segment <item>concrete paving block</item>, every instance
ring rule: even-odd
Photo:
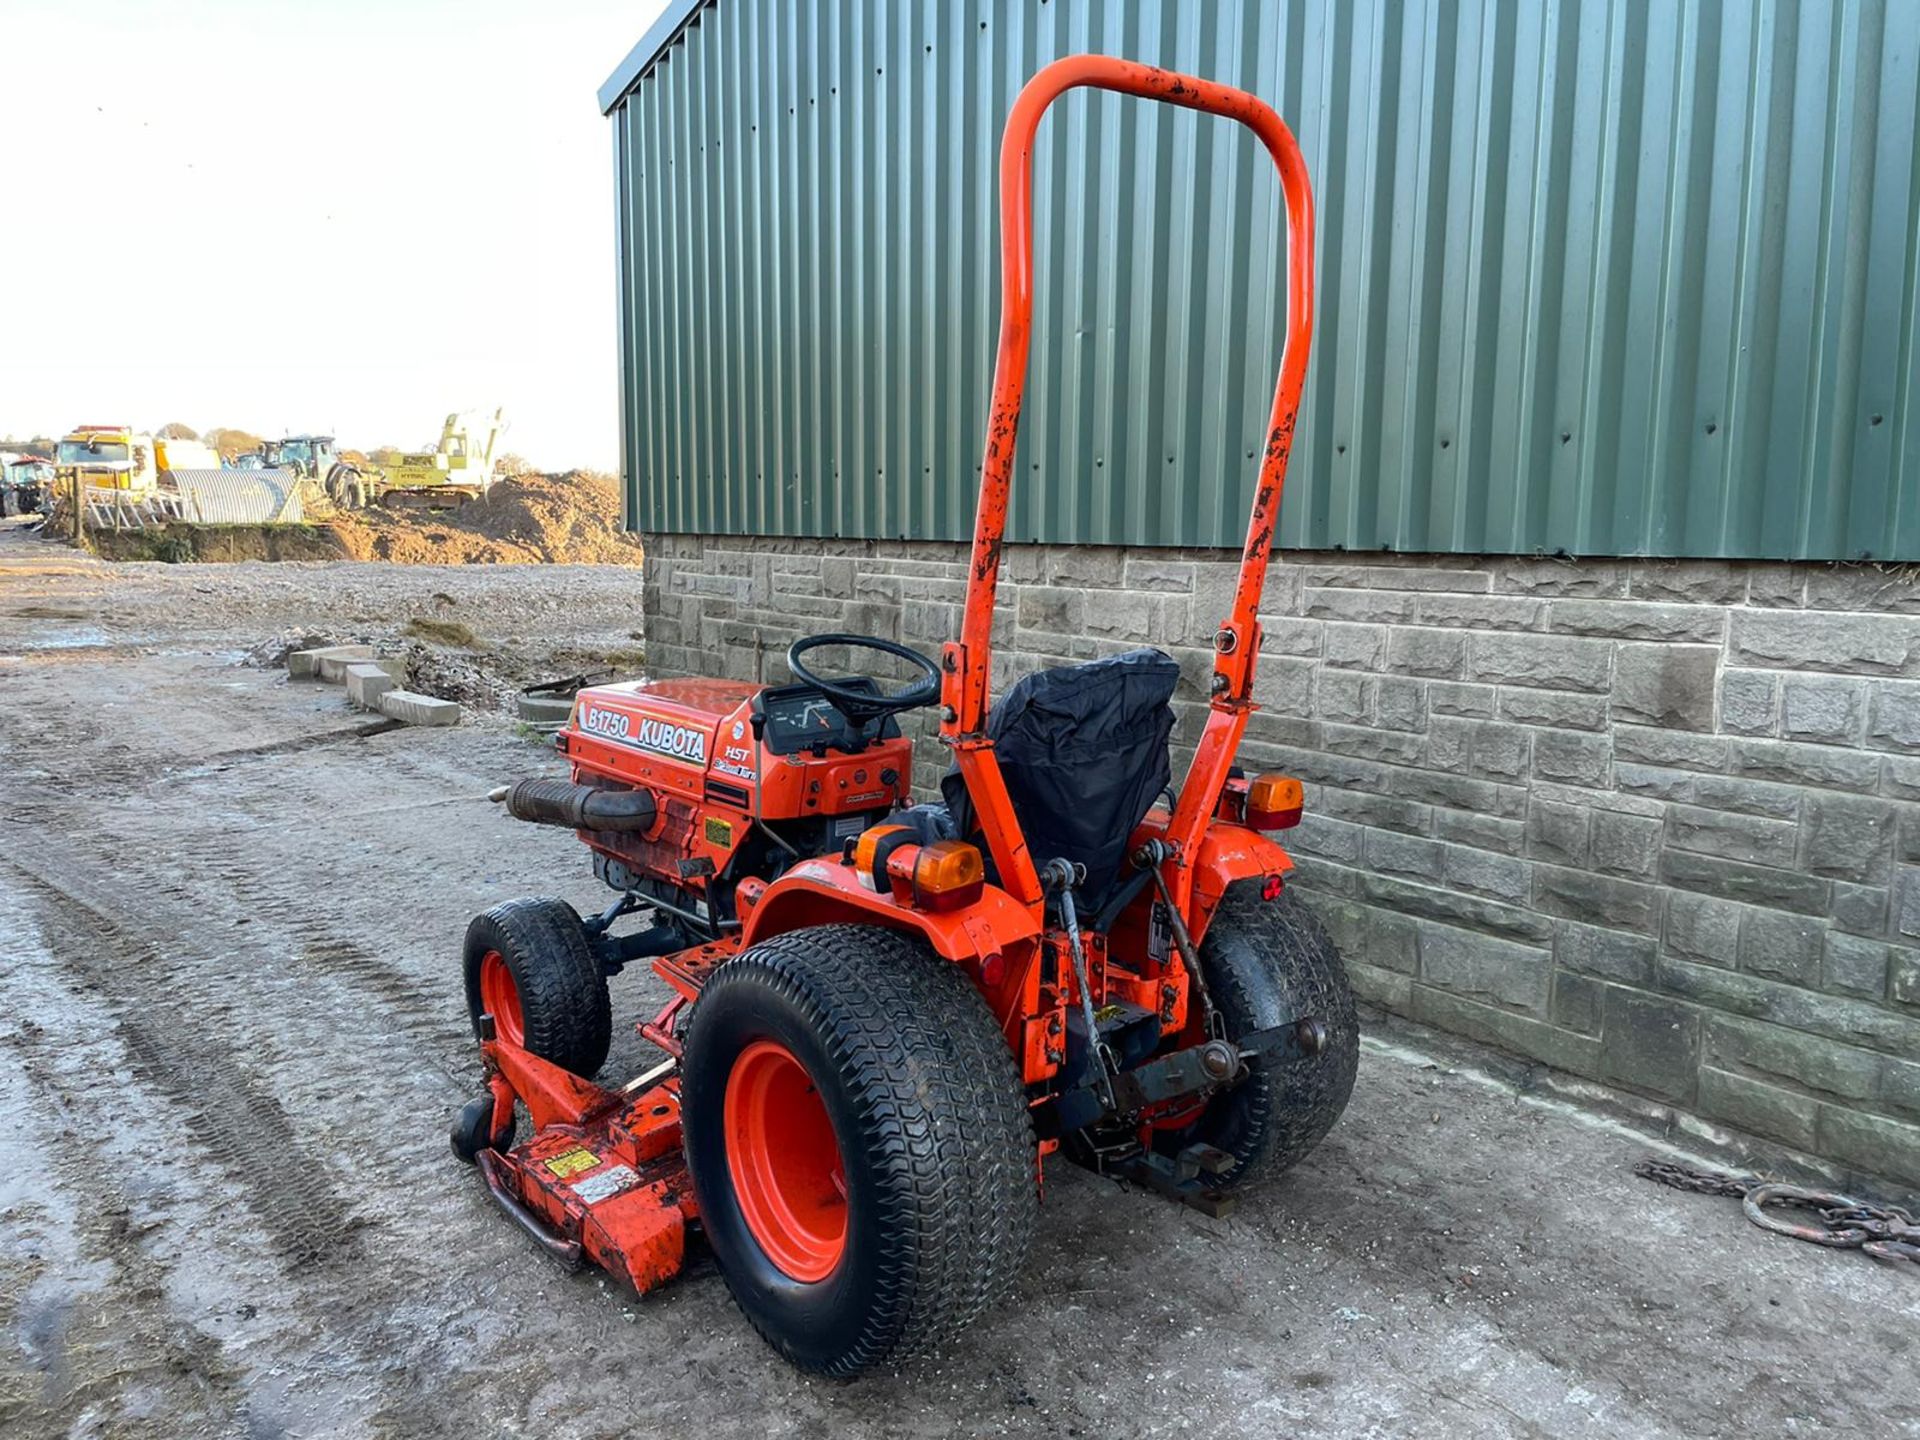
[[[378,710],[380,697],[399,688],[399,680],[383,665],[373,662],[355,662],[345,669],[345,682],[350,702],[369,710]]]
[[[333,654],[322,655],[318,661],[317,672],[319,678],[326,683],[340,684],[344,683],[346,668],[352,664],[369,662],[373,658],[371,648],[363,646],[341,647]]]
[[[455,702],[403,690],[390,690],[379,698],[380,713],[412,725],[427,726],[450,726],[458,723],[460,716],[460,706]]]
[[[369,645],[344,645],[292,652],[288,658],[289,677],[330,679],[334,683],[339,683],[339,671],[347,663],[371,660],[374,652]],[[333,676],[327,676],[325,667],[329,661],[339,661]]]
[[[563,725],[569,717],[573,703],[572,696],[527,695],[523,694],[516,699],[516,710],[519,718],[532,724]]]

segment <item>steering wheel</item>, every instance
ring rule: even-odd
[[[878,637],[838,633],[828,633],[799,638],[789,646],[787,663],[795,679],[817,688],[856,729],[863,729],[874,720],[932,704],[939,698],[942,672],[934,661],[909,647]],[[877,678],[867,677],[876,687],[874,691],[859,689],[817,675],[803,663],[802,657],[816,649],[831,646],[872,650],[903,660],[923,673],[916,679],[888,693]]]

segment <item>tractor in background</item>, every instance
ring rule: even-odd
[[[55,472],[53,462],[44,454],[28,450],[0,450],[0,516],[42,514],[50,500]]]
[[[233,468],[281,470],[321,486],[335,507],[356,510],[377,504],[388,508],[449,509],[484,496],[496,476],[499,439],[508,426],[503,408],[490,412],[464,411],[447,414],[435,447],[417,452],[377,451],[373,463],[348,459],[332,435],[292,434],[234,458]]]
[[[292,435],[264,444],[259,468],[284,470],[298,478],[317,482],[322,485],[329,499],[342,508],[361,508],[377,496],[377,477],[342,457],[332,435]]]

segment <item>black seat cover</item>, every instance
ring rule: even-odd
[[[986,727],[1036,868],[1059,856],[1086,866],[1087,877],[1078,897],[1083,914],[1097,908],[1106,899],[1125,859],[1127,840],[1171,779],[1168,744],[1175,718],[1169,703],[1179,680],[1178,662],[1155,648],[1139,648],[1097,661],[1039,671],[1020,680],[991,708]],[[943,777],[942,791],[960,835],[974,835],[978,824],[956,768]]]

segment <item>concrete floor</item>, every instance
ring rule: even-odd
[[[1057,1165],[1029,1268],[1007,1306],[938,1360],[849,1384],[808,1381],[776,1361],[739,1317],[710,1262],[642,1301],[591,1275],[561,1276],[499,1215],[445,1146],[445,1123],[476,1080],[457,974],[460,933],[471,912],[521,892],[600,898],[572,839],[510,822],[482,799],[490,785],[554,766],[501,722],[355,738],[341,694],[237,662],[260,636],[362,592],[403,607],[454,582],[371,567],[105,567],[51,564],[0,535],[0,1103],[0,1435],[45,1436],[944,1436],[961,1434],[1514,1436],[1920,1435],[1920,1277],[1758,1233],[1730,1202],[1663,1191],[1629,1173],[1651,1145],[1603,1118],[1514,1092],[1462,1048],[1407,1029],[1369,1040],[1351,1109],[1321,1150],[1218,1222]],[[474,569],[455,575],[463,616],[510,611],[518,644],[627,624],[632,577]],[[616,981],[616,1015],[639,1017],[657,982],[631,975]],[[529,599],[529,584],[563,587],[574,613]],[[625,1037],[609,1068],[638,1067],[646,1049]]]

